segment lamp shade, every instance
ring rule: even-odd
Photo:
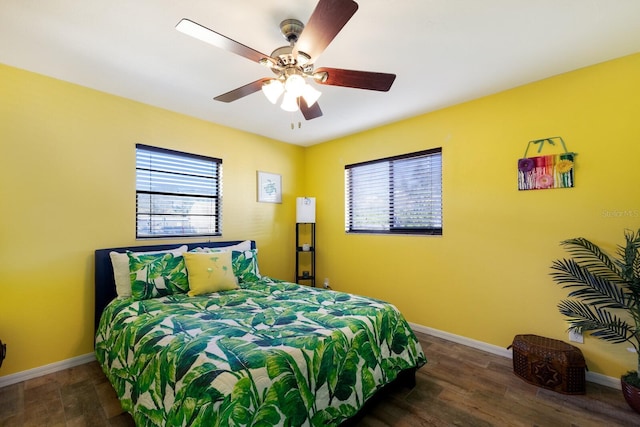
[[[302,95],[304,98],[308,107],[310,107],[317,101],[321,94],[322,93],[310,85],[306,84],[302,93]]]
[[[281,106],[282,109],[289,112],[293,112],[298,111],[298,105],[297,98],[287,91],[284,93],[283,100]]]
[[[271,103],[275,104],[280,96],[284,91],[284,85],[278,80],[274,79],[266,82],[262,85],[262,90],[264,94]]]
[[[315,212],[316,202],[315,197],[298,197],[296,200],[296,223],[315,223]]]
[[[305,79],[301,76],[297,74],[293,74],[286,78],[285,87],[286,91],[296,98],[302,95],[306,85]]]

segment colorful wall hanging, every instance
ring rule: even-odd
[[[518,190],[530,190],[574,187],[574,160],[577,153],[568,152],[562,137],[551,137],[547,138],[529,141],[523,158],[518,160]],[[555,145],[554,140],[559,140],[565,153],[533,157],[526,157],[531,144],[539,144],[537,153],[540,153],[545,143]]]

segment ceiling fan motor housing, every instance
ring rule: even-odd
[[[280,24],[280,28],[281,32],[285,38],[290,44],[294,44],[298,39],[304,28],[304,24],[300,21],[296,19],[284,19]]]
[[[297,56],[293,54],[293,47],[289,46],[283,46],[274,50],[271,54],[271,58],[276,59],[278,66],[271,69],[278,75],[283,69],[295,67],[295,68],[299,68],[302,73],[308,74],[313,71],[313,66],[310,62],[309,64],[310,58],[305,52],[298,51]]]
[[[282,69],[288,69],[288,74],[309,74],[313,72],[313,67],[310,63],[310,56],[303,52],[299,51],[294,56],[293,49],[298,39],[304,28],[304,24],[300,20],[294,19],[285,19],[280,24],[281,33],[290,44],[289,46],[283,46],[276,49],[272,52],[271,57],[277,60],[278,64],[281,69],[273,68],[274,73],[281,75],[283,70]],[[292,70],[294,67],[297,71]]]

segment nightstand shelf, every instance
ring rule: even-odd
[[[315,274],[316,270],[315,259],[316,252],[315,237],[315,223],[296,223],[296,262],[295,279],[297,283],[309,285],[315,287]]]

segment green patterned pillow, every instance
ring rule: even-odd
[[[149,299],[177,293],[186,293],[189,289],[186,267],[183,256],[175,256],[171,253],[159,254],[139,254],[128,252],[131,283],[132,295],[135,300]]]
[[[258,266],[257,249],[253,249],[246,251],[232,251],[232,264],[234,275],[238,278],[239,282],[254,282],[260,279],[261,277]]]

